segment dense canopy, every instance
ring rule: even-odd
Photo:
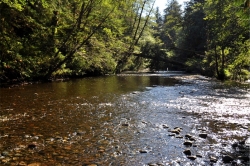
[[[192,0],[186,3],[183,12],[177,0],[166,0],[166,8],[162,14],[154,5],[154,0],[67,0],[63,1],[27,0],[1,0],[0,5],[0,82],[46,80],[61,77],[81,77],[87,75],[101,75],[109,73],[117,73],[127,70],[138,70],[142,69],[159,70],[166,70],[166,68],[174,70],[182,70],[199,72],[205,75],[214,76],[222,80],[226,79],[243,80],[249,79],[250,61],[249,17],[250,11],[250,0]]]

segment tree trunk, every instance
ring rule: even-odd
[[[215,58],[215,64],[216,72],[218,79],[220,76],[219,68],[218,61],[218,56],[216,48],[216,46],[214,46]]]

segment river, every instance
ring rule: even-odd
[[[250,113],[250,93],[249,84],[219,82],[213,79],[198,75],[188,75],[178,72],[158,72],[156,73],[126,74],[98,77],[91,77],[46,83],[36,83],[0,89],[0,165],[19,165],[40,166],[61,165],[118,166],[122,165],[126,166],[193,165],[249,165],[249,153],[244,148],[244,140],[249,137]]]

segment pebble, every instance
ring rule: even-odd
[[[140,153],[149,153],[145,150],[139,150]]]
[[[23,155],[19,153],[17,153],[13,156],[18,157],[22,157]]]
[[[23,161],[20,161],[18,165],[19,166],[27,166],[27,163]]]
[[[202,155],[200,154],[196,154],[196,157],[202,158]]]
[[[28,145],[28,149],[35,149],[37,147],[36,143],[32,143]]]
[[[197,144],[193,144],[193,147],[197,147],[198,145]]]
[[[165,124],[161,125],[164,127],[162,128],[170,128]]]
[[[188,134],[186,134],[185,137],[189,139],[192,138],[192,135]]]
[[[194,160],[198,157],[194,156],[187,156],[187,158],[191,160]]]
[[[241,125],[240,127],[243,129],[249,129],[249,127],[247,126]]]
[[[64,150],[71,150],[71,146],[66,146],[65,145]]]
[[[180,131],[183,129],[180,127],[176,127],[173,129]]]
[[[104,153],[106,151],[103,149],[98,150],[99,153]]]
[[[78,136],[84,135],[86,132],[81,130],[79,130],[76,132]]]
[[[249,161],[249,157],[245,156],[238,156],[238,159],[242,160],[246,162]]]
[[[42,164],[40,163],[30,163],[32,164],[28,164],[28,166],[42,166]]]
[[[0,154],[3,156],[8,156],[10,154],[6,151],[4,151]]]
[[[228,163],[234,160],[230,155],[226,155],[222,157],[222,159],[224,163]]]
[[[210,157],[210,162],[216,163],[217,162],[217,158],[213,157]]]
[[[238,145],[238,143],[233,143],[232,146],[234,148],[236,148]]]
[[[196,139],[192,137],[188,140],[192,141],[196,141]]]
[[[200,132],[199,137],[206,139],[207,135],[207,133],[201,133]]]
[[[175,129],[170,131],[172,133],[179,134],[180,132],[181,131]]]
[[[188,140],[184,142],[183,145],[190,145],[191,146],[193,142],[192,141],[188,141]]]
[[[60,136],[56,136],[55,139],[58,140],[62,140],[62,137]]]
[[[182,152],[186,155],[191,155],[191,153],[190,149],[187,149]]]

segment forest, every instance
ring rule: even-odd
[[[55,0],[1,0],[0,5],[0,83],[46,80],[58,78],[79,77],[119,73],[125,71],[139,71],[144,69],[155,70],[181,70],[189,72],[197,72],[203,75],[214,77],[220,80],[229,80],[243,81],[250,78],[250,4],[250,0],[192,0],[187,2],[182,10],[181,5],[175,0],[166,0],[166,8],[162,14],[154,4],[154,0]]]

